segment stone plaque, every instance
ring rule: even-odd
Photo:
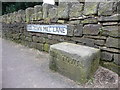
[[[65,35],[67,35],[67,25],[40,25],[32,24],[28,24],[27,27],[27,31],[35,32],[39,32],[52,34]]]

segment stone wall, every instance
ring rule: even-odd
[[[97,48],[101,49],[102,53],[101,54],[101,60],[100,64],[103,66],[108,68],[120,74],[118,71],[120,70],[120,57],[119,59],[120,51],[120,41],[119,43],[120,37],[120,21],[120,2],[111,2],[107,1],[109,2],[60,2],[58,6],[54,5],[45,4],[41,6],[41,5],[34,6],[34,8],[30,7],[25,10],[20,10],[16,12],[1,16],[2,20],[2,33],[3,38],[9,39],[22,44],[29,47],[39,49],[37,50],[49,52],[49,46],[60,42],[67,42],[79,44]],[[28,24],[45,24],[49,25],[54,24],[62,24],[68,25],[68,34],[65,36],[49,34],[42,33],[28,32],[26,28],[27,23]]]

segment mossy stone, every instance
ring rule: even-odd
[[[43,47],[44,51],[48,52],[49,50],[50,45],[46,43],[45,43]]]
[[[119,73],[120,69],[120,66],[115,64],[116,63],[110,62],[100,61],[100,65],[111,70],[115,72],[120,76],[120,71]]]

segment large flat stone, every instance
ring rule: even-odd
[[[50,69],[51,69],[60,73],[65,76],[70,78],[71,79],[80,83],[85,83],[91,78],[92,78],[94,73],[97,69],[99,65],[100,55],[100,50],[98,49],[93,48],[85,46],[75,44],[64,42],[63,43],[55,44],[50,46],[50,63],[49,65]]]

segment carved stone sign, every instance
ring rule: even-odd
[[[27,27],[27,31],[35,32],[39,32],[52,34],[65,35],[67,35],[67,25],[40,25],[32,24],[28,24]]]

